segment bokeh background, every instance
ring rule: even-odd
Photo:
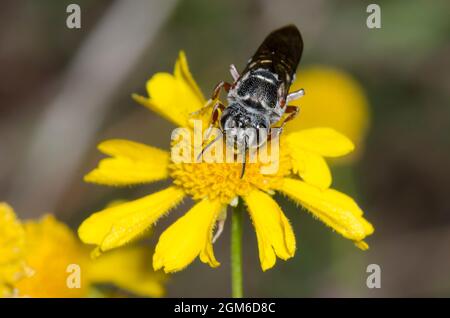
[[[264,37],[273,29],[294,22],[303,34],[305,48],[299,75],[313,65],[323,65],[343,70],[357,82],[367,98],[366,122],[359,138],[357,155],[350,159],[333,163],[334,187],[355,197],[377,230],[368,240],[371,250],[362,252],[285,199],[279,197],[296,233],[298,248],[295,258],[286,262],[279,260],[275,268],[265,273],[260,270],[255,234],[248,217],[245,224],[244,267],[245,295],[257,297],[383,297],[450,296],[450,102],[450,3],[444,0],[426,1],[376,1],[381,7],[382,29],[367,29],[366,24],[368,1],[288,1],[124,0],[72,1],[36,0],[4,0],[0,12],[0,200],[10,202],[21,218],[37,218],[45,212],[51,212],[75,229],[85,217],[115,199],[133,199],[162,188],[163,183],[126,189],[104,187],[83,183],[82,176],[94,167],[102,156],[96,150],[96,143],[107,138],[126,138],[167,149],[172,125],[130,100],[130,93],[143,93],[146,80],[157,71],[172,71],[179,49],[185,50],[193,73],[206,96],[219,80],[230,79],[227,66],[234,62],[240,70]],[[228,223],[225,233],[215,245],[216,255],[223,265],[214,270],[197,261],[185,270],[172,276],[167,287],[167,296],[230,296]],[[66,5],[77,2],[82,8],[82,29],[73,31],[66,27]],[[373,263],[381,265],[381,289],[368,289],[366,267]],[[152,244],[161,232],[192,203],[188,201],[157,224]],[[331,119],[326,107],[321,107],[316,116]],[[322,94],[326,103],[329,92],[325,84]],[[330,102],[330,111],[339,112],[335,105]]]

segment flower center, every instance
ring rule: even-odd
[[[274,169],[273,163],[263,163],[258,161],[246,164],[244,174],[241,178],[242,170],[242,162],[222,163],[209,163],[205,162],[195,163],[176,163],[172,162],[169,166],[171,176],[174,180],[175,184],[181,187],[195,200],[206,198],[213,200],[218,199],[224,204],[228,204],[237,196],[244,196],[254,189],[260,189],[264,191],[268,191],[280,185],[284,176],[288,175],[291,168],[289,157],[280,151],[281,155],[275,159],[278,159]]]

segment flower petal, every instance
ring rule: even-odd
[[[294,256],[296,247],[295,236],[289,222],[276,202],[271,196],[261,191],[256,190],[244,197],[256,231],[258,241],[259,255],[262,268],[264,271],[274,266],[276,261],[276,255],[282,259],[286,260]]]
[[[285,178],[282,185],[278,190],[285,194],[289,197],[309,210],[315,216],[331,227],[346,238],[350,239],[358,243],[362,241],[365,237],[372,234],[374,230],[373,226],[369,222],[363,218],[363,213],[353,199],[342,193],[332,189],[321,190],[302,181],[293,179]],[[359,245],[363,247],[364,243]]]
[[[293,172],[299,175],[305,182],[323,189],[329,188],[332,182],[332,178],[330,170],[326,162],[323,157],[315,153],[307,151],[301,148],[290,148],[289,151],[291,159],[292,167]]]
[[[212,267],[216,267],[221,264],[215,259],[212,246],[212,232],[217,218],[223,207],[219,201],[211,201],[207,199],[203,199],[187,212],[184,216],[180,218],[165,231],[161,235],[153,257],[153,266],[155,270],[163,268],[165,272],[175,272],[181,270],[191,263],[199,255],[202,262],[207,263]]]
[[[327,157],[337,157],[345,155],[354,150],[354,144],[345,136],[330,128],[310,128],[312,129],[307,129],[290,133],[286,137],[291,148],[301,148],[318,154]]]
[[[147,83],[148,98],[134,94],[133,98],[139,103],[179,126],[189,127],[190,114],[200,109],[205,105],[205,101],[187,66],[185,54],[181,52],[175,67],[174,75],[167,73],[156,73]]]
[[[100,151],[113,157],[100,160],[98,167],[85,176],[84,180],[87,182],[116,186],[120,186],[147,183],[164,179],[168,177],[168,173],[169,153],[165,151],[149,146],[135,142],[117,139],[102,142],[98,147]]]
[[[134,246],[132,247],[126,247],[105,253],[94,261],[92,261],[87,274],[91,283],[111,283],[121,288],[132,292],[140,296],[161,297],[164,293],[164,289],[162,284],[165,278],[163,274],[153,272],[149,263],[151,260],[151,254],[148,248],[143,246]]]
[[[197,97],[199,104],[204,105],[205,103],[205,99],[199,87],[195,81],[189,69],[186,56],[184,51],[180,51],[179,56],[176,62],[174,70],[174,76],[178,79],[183,80],[191,89]]]
[[[125,244],[141,235],[164,214],[181,202],[184,196],[184,192],[177,187],[169,187],[169,188],[134,201],[132,201],[105,209],[92,215],[82,223],[78,230],[79,236],[84,243],[100,245],[102,252]]]

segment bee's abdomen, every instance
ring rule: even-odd
[[[260,106],[267,108],[274,108],[277,102],[278,81],[275,75],[265,70],[256,70],[246,74],[246,76],[242,78],[237,88],[237,94],[240,99],[248,101],[249,106],[252,105],[262,104]]]
[[[246,74],[241,80],[237,88],[237,96],[251,108],[259,108],[274,109],[277,103],[277,92],[279,84],[276,74],[263,69],[254,70]]]

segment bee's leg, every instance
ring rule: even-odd
[[[197,162],[201,158],[204,152],[218,140],[221,138],[221,133],[217,136],[211,141],[209,141],[212,130],[212,129],[218,121],[219,119],[220,112],[224,110],[225,106],[221,103],[217,101],[214,106],[211,117],[209,126],[208,127],[205,132],[205,136],[203,140],[201,153],[199,153],[197,157]],[[203,145],[204,142],[208,142],[204,147]]]
[[[287,95],[286,102],[287,103],[291,102],[292,101],[300,98],[304,96],[305,94],[304,88],[299,90],[295,91]]]
[[[221,81],[216,86],[213,91],[213,93],[210,99],[208,100],[206,105],[200,111],[203,109],[208,108],[212,105],[213,101],[216,101],[218,98],[222,89],[223,89],[227,92],[228,92],[231,86],[231,84],[227,82]],[[218,112],[219,108],[222,112],[225,107],[221,102],[217,101],[214,105],[212,114],[211,125],[214,125],[215,121],[216,123],[218,119]]]
[[[227,93],[231,87],[231,84],[223,81],[220,81],[216,86],[213,91],[213,93],[211,97],[206,103],[203,107],[196,111],[192,112],[188,115],[193,116],[199,115],[214,105],[213,102],[218,99],[219,96],[222,89],[223,88]]]
[[[223,89],[227,92],[229,91],[232,85],[233,84],[231,84],[227,82],[221,81],[216,86],[213,91],[213,93],[211,97],[211,100],[215,100],[218,99],[219,96],[222,89]]]
[[[230,70],[231,76],[232,76],[234,81],[237,81],[239,79],[240,75],[235,65],[233,64],[230,65]]]
[[[300,108],[296,106],[288,105],[285,110],[285,114],[289,115],[285,117],[282,122],[279,128],[281,128],[282,129],[285,125],[286,123],[292,120],[299,114]]]
[[[221,112],[225,109],[225,107],[221,102],[217,101],[214,106],[213,111],[211,117],[211,125],[215,125],[218,122],[220,113]]]
[[[217,101],[214,105],[211,117],[209,126],[206,131],[205,140],[208,140],[210,136],[212,129],[216,124],[219,121],[220,113],[221,112],[225,109],[225,107],[221,102]]]
[[[291,121],[293,119],[299,114],[300,108],[296,106],[288,105],[286,108],[284,113],[288,115],[282,120],[282,121],[280,125],[276,127],[272,127],[271,130],[274,128],[277,128],[277,137],[281,134],[283,129],[287,122]],[[268,137],[268,141],[272,139],[272,131],[270,131],[270,133]]]

